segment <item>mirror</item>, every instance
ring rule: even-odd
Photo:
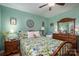
[[[58,31],[59,33],[70,34],[75,34],[75,19],[67,18],[65,18],[59,21],[58,22]]]

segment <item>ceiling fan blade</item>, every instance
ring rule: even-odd
[[[58,5],[64,6],[66,4],[64,3],[55,3]]]
[[[38,7],[41,8],[45,6],[49,4],[45,4],[41,6]]]
[[[52,7],[49,7],[49,11],[53,10],[52,9]]]

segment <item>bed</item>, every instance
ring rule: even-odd
[[[72,47],[71,43],[64,41],[54,39],[46,37],[45,37],[41,36],[43,37],[29,38],[26,37],[20,38],[20,54],[23,56],[57,56],[66,55],[67,52],[68,54],[68,52],[71,48]]]

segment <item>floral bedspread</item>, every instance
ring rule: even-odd
[[[23,38],[20,40],[20,44],[21,54],[24,56],[43,56],[41,55],[46,56],[51,56],[49,55],[53,54],[54,51],[59,47],[62,42],[63,44],[63,41],[58,40],[45,37],[41,37],[39,38]]]

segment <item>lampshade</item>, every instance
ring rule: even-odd
[[[8,36],[9,39],[14,39],[18,38],[18,37],[17,33],[9,33]]]
[[[41,30],[45,30],[45,27],[41,27]]]
[[[10,33],[14,33],[14,29],[13,31],[11,28]]]

